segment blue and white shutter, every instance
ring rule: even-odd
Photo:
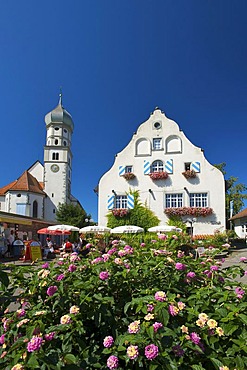
[[[144,160],[144,175],[150,174],[150,161]]]
[[[128,194],[127,197],[127,208],[129,209],[133,209],[134,207],[134,195],[130,194]]]
[[[125,172],[125,166],[119,166],[119,168],[118,172],[119,176],[122,176]]]
[[[168,174],[172,174],[173,172],[173,159],[168,159],[170,160],[166,160],[165,163],[165,170]]]
[[[191,170],[193,170],[197,173],[200,173],[200,162],[196,161],[195,161],[191,163]]]
[[[115,196],[113,195],[108,195],[107,204],[107,209],[110,210],[114,208],[114,200]]]

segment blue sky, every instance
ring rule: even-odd
[[[246,24],[247,4],[246,0],[200,0],[45,0],[41,1],[25,0],[14,0],[1,3],[0,22],[0,76],[1,148],[2,166],[0,178],[0,187],[16,179],[37,160],[43,161],[43,149],[46,134],[44,116],[57,105],[60,85],[63,91],[63,105],[72,115],[75,126],[72,145],[73,161],[72,194],[78,198],[87,212],[92,214],[93,219],[97,221],[97,197],[93,191],[101,176],[112,166],[115,154],[126,146],[139,125],[147,119],[156,106],[160,107],[168,117],[176,121],[192,143],[204,149],[206,158],[212,163],[227,162],[227,175],[239,177],[239,182],[247,184],[246,158],[247,82],[247,31]]]

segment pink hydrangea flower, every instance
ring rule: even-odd
[[[0,336],[0,345],[4,344],[5,340],[5,334],[4,334]]]
[[[109,278],[109,274],[108,271],[102,271],[101,273],[100,271],[99,278],[102,280],[107,280]]]
[[[119,244],[119,240],[113,240],[112,243],[112,245],[118,245]]]
[[[117,250],[117,249],[118,248],[114,247],[112,248],[109,250],[108,250],[107,254],[111,255],[115,253]]]
[[[76,271],[77,267],[76,265],[72,264],[70,264],[68,268],[69,273],[70,272],[72,272]]]
[[[220,268],[216,265],[212,265],[211,267],[210,265],[210,270],[213,271],[218,271],[219,269]]]
[[[245,257],[240,257],[240,262],[243,262],[247,261],[247,258]]]
[[[163,234],[159,234],[158,237],[158,239],[162,240],[166,240],[167,239],[167,235]]]
[[[152,344],[151,344],[145,347],[145,355],[147,359],[152,360],[158,356],[159,352],[158,347],[156,345]]]
[[[178,263],[175,264],[175,268],[178,270],[182,271],[186,269],[186,265],[183,264],[178,262]]]
[[[102,257],[98,257],[96,258],[93,260],[92,260],[91,264],[97,264],[101,262],[105,262],[104,261]]]
[[[145,243],[141,243],[140,245],[141,247],[145,247],[147,245]]]
[[[185,255],[183,251],[179,250],[177,254],[177,257],[180,258],[184,257],[184,255]]]
[[[154,297],[155,299],[156,300],[162,302],[164,302],[166,300],[166,296],[165,292],[161,291],[157,291],[159,292],[156,292]]]
[[[47,295],[49,296],[53,296],[56,292],[58,289],[58,287],[56,286],[50,286],[47,290]]]
[[[235,290],[235,292],[237,296],[237,298],[241,299],[245,293],[245,292],[241,287],[237,287]]]
[[[43,264],[42,267],[44,269],[45,269],[49,268],[49,264],[47,262]]]
[[[155,322],[153,325],[154,331],[155,332],[159,331],[157,330],[163,327],[163,324],[159,322]]]
[[[139,355],[139,353],[138,346],[130,345],[127,349],[127,356],[132,360],[136,359]]]
[[[187,276],[189,278],[193,278],[191,279],[195,278],[196,275],[195,272],[191,272],[193,271],[189,272],[188,271]]]
[[[120,258],[121,257],[122,257],[126,255],[127,253],[128,255],[127,251],[123,250],[119,250],[118,254]]]
[[[103,341],[103,346],[107,348],[113,347],[111,346],[114,344],[114,340],[112,336],[106,336]]]
[[[132,334],[135,334],[139,332],[140,330],[140,320],[137,320],[129,324],[128,328],[128,332]]]
[[[92,245],[91,243],[87,243],[85,247],[87,248],[85,249],[89,249],[93,246]]]
[[[199,343],[201,339],[199,335],[197,333],[193,332],[190,334],[190,339],[193,343],[198,344],[199,344]]]
[[[105,254],[103,254],[102,257],[104,262],[107,262],[109,260],[110,256],[111,255]]]
[[[28,341],[27,347],[27,351],[30,352],[38,351],[41,347],[43,340],[43,338],[39,336],[33,336],[29,342]]]
[[[148,312],[152,312],[154,309],[154,305],[152,304],[147,304],[147,310]]]
[[[57,275],[56,280],[59,281],[63,280],[65,276],[64,274],[59,274],[61,275]]]
[[[111,370],[117,369],[118,367],[118,357],[117,357],[113,355],[111,356],[107,359],[107,367]]]
[[[179,308],[173,305],[169,305],[168,310],[171,315],[174,316],[178,315],[179,312]]]
[[[50,341],[53,340],[54,336],[55,336],[55,332],[51,332],[47,334],[46,333],[44,337],[46,341]]]

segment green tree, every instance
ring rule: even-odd
[[[245,194],[247,187],[246,185],[242,183],[238,183],[238,178],[236,177],[231,176],[227,179],[225,179],[225,183],[226,205],[226,219],[228,220],[230,217],[230,201],[233,201],[233,215],[239,213],[244,206],[244,200],[247,199],[247,194]],[[213,165],[217,168],[222,172],[225,177],[226,175],[226,171],[225,169],[226,163],[222,163]]]
[[[139,199],[139,195],[138,191],[134,191],[136,192],[131,192],[129,193],[134,195],[134,208],[130,210],[128,214],[124,217],[116,217],[111,213],[110,212],[107,216],[108,220],[107,226],[111,228],[124,225],[135,225],[144,228],[145,232],[150,227],[158,225],[160,222],[159,218],[145,205],[142,204]]]
[[[88,220],[90,220],[91,216],[92,215],[87,214],[85,210],[78,204],[75,205],[71,203],[72,204],[63,204],[59,203],[58,208],[56,213],[56,217],[57,221],[62,223],[63,224],[67,224],[75,226],[80,228],[88,225],[89,224]]]

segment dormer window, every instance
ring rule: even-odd
[[[55,145],[58,145],[58,139],[55,139]]]
[[[59,127],[55,127],[54,130],[58,131],[59,129]]]

